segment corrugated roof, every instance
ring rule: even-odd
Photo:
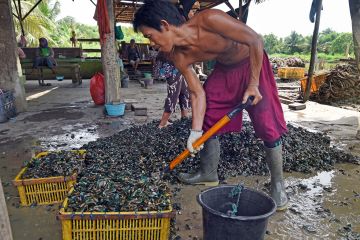
[[[143,4],[144,0],[135,1],[131,0],[116,0],[114,4],[116,20],[116,22],[123,22],[128,23],[132,22],[134,14],[139,7]],[[227,0],[202,0],[200,1],[201,9],[212,8],[226,1]]]

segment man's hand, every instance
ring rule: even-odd
[[[253,85],[249,84],[244,94],[242,103],[244,104],[250,96],[254,96],[254,99],[252,105],[255,105],[262,100],[262,96],[261,93],[260,93],[257,85]]]
[[[203,148],[203,145],[202,145],[196,149],[193,148],[193,144],[196,140],[202,136],[203,132],[202,130],[192,130],[191,128],[190,133],[187,143],[187,148],[190,152],[191,156],[195,157],[194,156],[197,152]]]

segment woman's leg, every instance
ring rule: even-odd
[[[159,126],[160,128],[169,125],[169,120],[171,113],[175,111],[176,104],[178,99],[180,89],[178,85],[179,81],[176,81],[175,77],[173,76],[167,79],[167,96],[165,100],[164,108],[164,112],[161,120]]]
[[[38,67],[42,65],[42,58],[40,57],[35,57],[33,63],[33,69],[37,69]]]
[[[190,100],[190,95],[189,93],[187,84],[183,76],[181,75],[179,80],[180,84],[180,90],[178,100],[179,98],[179,103],[181,111],[181,117],[183,118],[187,118],[188,116],[188,111],[191,107]]]
[[[164,111],[161,119],[159,124],[159,128],[162,128],[172,124],[172,123],[169,122],[169,120],[171,113],[169,112]]]
[[[54,75],[55,73],[56,75],[55,66],[51,60],[50,58],[46,58],[44,59],[46,63],[46,66],[50,68]]]

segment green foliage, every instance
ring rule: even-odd
[[[43,0],[26,19],[23,23],[29,45],[32,47],[38,46],[38,38],[43,37],[48,39],[50,46],[57,47],[71,47],[71,33],[74,29],[77,38],[99,38],[99,35],[97,26],[90,26],[83,24],[77,23],[73,17],[66,17],[58,21],[55,20],[60,12],[60,2],[57,0]],[[303,36],[293,31],[290,35],[282,39],[273,34],[263,35],[264,47],[268,53],[274,56],[296,56],[308,61],[310,60],[311,47],[312,41],[312,36]],[[354,47],[351,33],[338,33],[329,28],[319,33],[317,48],[318,57],[327,61],[333,61],[340,58],[348,57],[347,54],[354,55]],[[122,41],[128,42],[132,39],[139,43],[148,43],[149,41],[140,34],[134,32],[131,24],[122,24],[121,27],[125,37]],[[38,0],[28,0],[26,1],[21,1],[22,14],[25,15],[34,5]],[[82,43],[83,49],[100,49],[100,43]],[[17,38],[19,38],[21,31],[19,22],[14,16],[15,29],[17,33]],[[13,12],[17,14],[14,3],[18,1],[12,1]]]
[[[90,26],[76,22],[73,17],[66,17],[58,21],[56,19],[60,12],[60,2],[57,0],[43,0],[31,13],[23,22],[25,34],[29,47],[34,47],[38,46],[38,40],[41,36],[47,38],[51,47],[70,47],[71,45],[70,39],[72,30],[75,30],[77,38],[99,38],[98,27],[96,26]],[[130,25],[128,26],[121,26],[125,36],[124,41],[128,42],[133,39],[140,43],[145,43],[149,42],[141,34],[135,33]],[[38,0],[28,0],[26,1],[21,1],[21,7],[23,15],[30,11],[30,10]],[[19,39],[21,32],[21,28],[18,19],[14,16],[15,28],[17,35],[17,39]],[[100,43],[83,43],[82,47],[87,48],[100,49]],[[15,2],[17,6],[17,1],[12,1],[12,10],[17,16],[17,12],[14,3]]]
[[[142,34],[140,33],[135,33],[133,29],[130,25],[128,26],[127,27],[128,23],[127,25],[122,25],[121,27],[124,34],[124,39],[121,41],[130,42],[131,39],[136,39],[134,40],[138,43],[147,43],[149,42],[148,39],[144,38]]]
[[[345,57],[348,54],[352,54],[354,51],[353,37],[351,33],[341,33],[337,35],[337,36],[332,42],[332,44],[330,50],[333,53],[343,53]]]
[[[279,50],[283,47],[283,43],[281,38],[280,40],[273,34],[263,35],[264,43],[264,47],[266,51],[270,54],[271,54],[281,51]]]
[[[294,31],[292,31],[290,35],[284,39],[284,45],[282,50],[284,53],[293,54],[297,52],[302,52],[306,49],[305,45],[305,41],[304,37],[300,34],[299,34]]]
[[[50,36],[51,32],[55,31],[55,26],[54,19],[52,19],[56,14],[59,8],[57,4],[49,4],[50,1],[46,0],[41,3],[38,7],[34,9],[32,13],[28,15],[26,19],[23,21],[23,25],[25,33],[26,38],[29,46],[38,46],[38,39],[41,37],[47,37],[50,44],[53,43],[53,39]],[[23,16],[28,13],[37,1],[35,0],[29,0],[27,1],[21,1],[21,8]],[[18,39],[21,34],[21,28],[18,19],[14,17],[15,29]],[[17,14],[17,10],[14,4],[15,2],[17,6],[17,1],[12,1],[12,8],[13,12]]]
[[[330,29],[326,29],[319,34],[317,46],[318,57],[323,56],[322,58],[326,60],[332,61],[335,55],[338,59],[341,58],[348,57],[346,53],[347,49],[349,54],[353,56],[354,50],[353,40],[352,37],[352,33],[337,33]],[[285,38],[283,42],[281,38],[277,38],[274,34],[264,35],[264,43],[266,51],[270,54],[277,56],[283,53],[285,56],[292,55],[296,55],[296,53],[301,53],[301,55],[309,56],[311,52],[312,36],[304,36],[293,31],[289,36]]]

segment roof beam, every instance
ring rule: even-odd
[[[89,0],[91,1],[91,4],[92,2],[94,6],[97,6],[94,2],[93,0]]]
[[[240,19],[240,15],[237,13],[233,7],[229,2],[230,1],[225,1],[224,3],[228,6],[233,13],[234,15],[235,13],[235,17],[236,15],[238,19]]]
[[[30,9],[28,13],[26,13],[24,17],[23,16],[21,20],[23,20],[21,21],[25,20],[28,15],[42,2],[42,0],[38,0],[38,2]],[[19,8],[20,9],[21,9],[20,5]],[[20,12],[22,11],[20,10],[19,10]],[[20,16],[21,18],[21,13]],[[19,1],[20,3],[20,0]]]

